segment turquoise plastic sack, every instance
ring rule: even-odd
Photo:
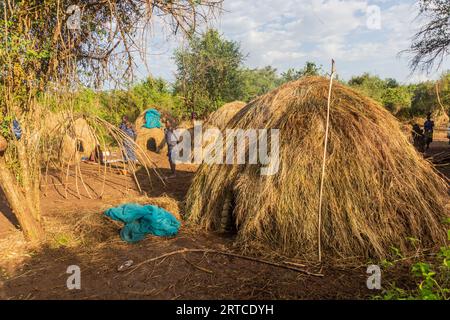
[[[128,204],[124,204],[117,207],[108,209],[105,213],[105,215],[114,220],[123,222],[125,225],[120,232],[120,236],[124,241],[132,243],[142,240],[147,234],[151,234],[164,237],[173,236],[177,234],[181,224],[171,213],[159,207],[151,205],[142,205],[130,203]]]
[[[144,128],[152,129],[153,128],[161,128],[161,123],[160,118],[161,116],[159,112],[155,109],[150,109],[146,111],[145,118],[145,122],[143,125]]]

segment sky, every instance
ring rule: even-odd
[[[275,67],[280,73],[290,68],[302,68],[306,61],[313,61],[322,66],[324,70],[329,70],[332,58],[336,60],[337,71],[341,79],[348,80],[351,76],[369,72],[384,78],[394,78],[403,84],[437,78],[441,72],[450,68],[450,59],[446,60],[439,70],[435,70],[430,74],[411,73],[408,67],[408,55],[398,55],[403,50],[407,49],[415,32],[420,25],[417,15],[416,0],[252,0],[224,0],[223,11],[219,18],[209,23],[210,27],[216,28],[225,38],[238,42],[243,52],[247,57],[244,63],[248,68],[261,68],[268,65]],[[139,63],[138,77],[143,78],[150,74],[173,81],[176,68],[172,58],[174,49],[183,44],[183,39],[172,36],[158,20],[153,26],[146,59],[148,69],[143,67],[143,63]]]

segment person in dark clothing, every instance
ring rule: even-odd
[[[132,141],[125,139],[124,140],[123,144],[125,149],[123,153],[125,161],[137,161],[137,159],[135,153],[135,147],[133,142],[131,142],[136,140],[136,132],[132,124],[129,122],[128,117],[124,116],[122,119],[122,122],[119,127]]]
[[[428,150],[430,145],[433,140],[434,126],[434,122],[435,121],[431,120],[431,114],[427,114],[427,119],[424,124],[424,132],[425,138],[426,150]]]
[[[417,123],[415,123],[412,127],[412,134],[413,144],[416,149],[417,150],[422,153],[425,151],[425,137],[423,133],[423,131]]]

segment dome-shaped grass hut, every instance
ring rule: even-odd
[[[209,115],[206,122],[208,126],[216,127],[220,129],[224,129],[232,118],[246,105],[244,102],[239,101],[236,101],[225,104],[221,107]]]
[[[92,129],[86,120],[82,118],[78,118],[73,121],[72,130],[68,131],[64,137],[62,143],[62,154],[64,158],[71,162],[75,162],[79,161],[83,157],[89,157],[95,149],[96,143],[96,139],[94,133]],[[77,154],[79,157],[75,158]]]
[[[142,126],[146,123],[145,116],[148,110],[146,110],[140,114],[137,118],[135,122],[136,138],[136,143],[143,150],[159,153],[167,152],[167,148],[164,136],[163,123],[161,123],[161,128],[153,128],[149,129]]]
[[[337,82],[333,87],[331,104],[330,127],[321,228],[321,246],[325,257],[343,258],[358,257],[384,257],[388,255],[391,246],[407,251],[410,247],[409,237],[418,239],[423,246],[431,246],[446,240],[446,230],[442,223],[449,215],[444,206],[448,203],[447,184],[441,179],[428,162],[422,159],[401,131],[399,122],[386,110],[376,102]],[[228,128],[253,129],[273,128],[279,130],[279,170],[275,175],[265,176],[260,174],[261,164],[227,165],[201,165],[187,195],[186,210],[189,222],[208,230],[222,230],[225,221],[230,220],[237,233],[236,240],[243,248],[268,248],[290,256],[317,257],[319,190],[321,176],[329,80],[321,77],[308,77],[286,84],[251,102],[230,121]]]
[[[55,145],[52,149],[57,152],[59,156],[59,160],[61,160],[65,163],[73,164],[81,161],[81,157],[90,157],[91,154],[95,149],[97,142],[93,128],[89,124],[83,117],[79,116],[74,117],[67,114],[61,113],[46,112],[43,122],[43,134],[49,136]]]

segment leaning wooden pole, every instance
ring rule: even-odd
[[[323,192],[324,181],[326,170],[326,163],[328,142],[329,132],[330,112],[331,102],[331,97],[333,81],[335,74],[335,62],[336,61],[332,60],[332,66],[331,71],[329,88],[327,106],[326,128],[325,131],[324,147],[321,176],[319,197],[318,220],[318,259],[320,263],[322,260],[321,235],[322,229],[322,214]]]

